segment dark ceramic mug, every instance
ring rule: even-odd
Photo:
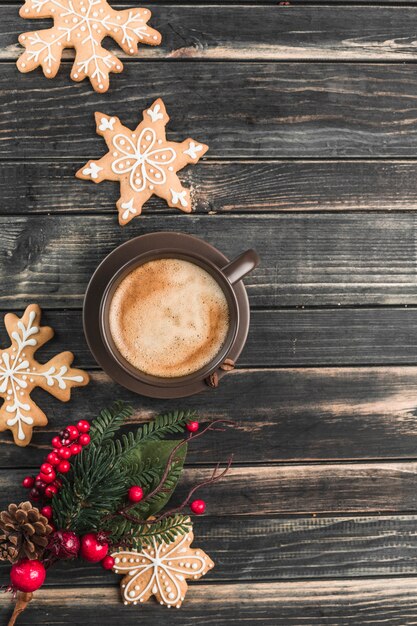
[[[120,367],[131,376],[145,384],[155,387],[176,387],[203,380],[209,377],[227,358],[231,347],[235,340],[240,321],[239,307],[233,285],[238,282],[258,265],[260,259],[254,250],[248,250],[226,265],[220,268],[199,253],[199,239],[190,239],[189,249],[185,251],[173,248],[157,249],[137,256],[121,267],[108,284],[101,301],[100,310],[99,326],[102,340],[112,358],[116,360]],[[218,354],[202,368],[185,376],[173,377],[159,377],[147,374],[135,368],[123,357],[117,348],[110,331],[109,312],[113,297],[120,283],[134,270],[148,262],[160,259],[177,259],[189,262],[202,268],[213,277],[225,295],[229,310],[229,325],[226,338]]]
[[[85,335],[89,348],[102,369],[116,382],[136,393],[155,398],[180,398],[196,394],[208,389],[207,380],[216,371],[218,381],[226,374],[225,367],[220,367],[226,359],[233,361],[237,360],[245,344],[248,332],[250,316],[249,303],[242,278],[258,265],[259,259],[255,251],[250,250],[240,256],[232,262],[216,248],[203,240],[187,234],[175,232],[158,232],[144,235],[131,239],[114,250],[103,260],[94,273],[85,292],[83,315],[83,323]],[[110,332],[108,314],[111,300],[117,287],[125,276],[142,263],[164,257],[175,257],[185,259],[202,267],[214,277],[222,288],[226,296],[230,312],[230,324],[228,336],[216,358],[205,367],[187,376],[175,378],[158,378],[139,371],[126,361],[116,348]]]

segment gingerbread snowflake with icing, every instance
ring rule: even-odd
[[[186,535],[178,537],[174,542],[167,544],[163,542],[157,543],[154,538],[152,546],[147,547],[140,552],[134,551],[125,551],[117,552],[112,555],[115,560],[113,571],[117,573],[127,573],[121,583],[121,593],[124,604],[134,604],[146,602],[153,595],[160,604],[169,607],[173,606],[179,608],[184,600],[188,587],[186,579],[199,579],[215,565],[205,552],[190,547],[194,537],[191,530]]]
[[[60,66],[63,48],[75,48],[76,54],[71,74],[73,80],[79,82],[88,76],[94,89],[102,94],[109,89],[109,72],[120,73],[123,69],[123,64],[117,57],[102,47],[101,42],[107,36],[112,37],[127,54],[132,55],[138,53],[138,43],[158,46],[161,42],[161,34],[147,25],[152,13],[145,8],[132,8],[118,11],[111,8],[106,0],[26,0],[24,5],[20,10],[20,16],[24,18],[53,18],[54,26],[47,30],[28,32],[19,36],[19,42],[27,49],[17,62],[18,69],[25,73],[41,66],[46,77],[53,78],[57,73]]]
[[[119,212],[119,224],[124,225],[140,214],[145,203],[153,194],[165,199],[169,206],[187,212],[192,210],[190,191],[183,187],[176,173],[190,163],[196,164],[207,151],[209,146],[188,138],[181,143],[167,141],[165,127],[169,120],[163,101],[159,99],[143,112],[143,119],[134,131],[122,125],[119,119],[97,112],[95,115],[98,134],[104,137],[109,150],[105,156],[98,160],[91,160],[75,174],[78,178],[90,180],[97,183],[107,180],[120,182],[121,196],[116,205]]]
[[[23,447],[29,444],[34,426],[45,426],[48,420],[45,415],[29,395],[35,387],[41,387],[62,401],[69,401],[72,387],[86,385],[90,379],[85,372],[70,367],[74,357],[71,352],[62,352],[44,364],[37,363],[33,354],[44,344],[51,339],[54,333],[50,327],[40,327],[41,308],[37,305],[33,304],[28,306],[21,319],[9,312],[5,317],[5,326],[11,341],[11,347],[0,350],[0,396],[4,401],[0,409],[0,431],[11,430],[16,444]]]

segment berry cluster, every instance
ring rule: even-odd
[[[51,499],[57,494],[62,484],[57,475],[67,473],[70,469],[69,459],[73,456],[77,455],[81,452],[82,448],[90,443],[90,436],[88,433],[90,426],[89,422],[85,420],[81,420],[75,425],[69,425],[57,436],[52,439],[53,450],[47,455],[43,464],[41,465],[39,474],[36,477],[30,476],[25,477],[22,483],[23,487],[30,489],[30,496],[32,500],[37,501],[43,498]],[[45,506],[42,510],[43,514],[50,519],[50,517],[47,513],[51,507]]]

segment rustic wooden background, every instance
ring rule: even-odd
[[[193,586],[182,611],[169,611],[153,605],[121,609],[117,577],[81,563],[56,569],[20,622],[21,626],[85,624],[134,624],[234,626],[240,625],[285,626],[388,624],[417,624],[417,20],[417,6],[411,2],[331,1],[323,5],[305,0],[284,7],[272,1],[154,2],[152,24],[164,34],[164,44],[156,49],[143,47],[139,58],[127,60],[124,74],[112,76],[110,93],[96,95],[89,85],[70,82],[70,51],[56,80],[47,81],[39,71],[23,76],[15,68],[18,32],[49,25],[48,21],[30,22],[18,18],[19,3],[0,0],[0,312],[20,311],[32,301],[44,307],[44,321],[56,328],[56,338],[42,351],[45,356],[72,347],[78,365],[92,371],[91,387],[76,391],[67,406],[41,392],[34,394],[50,417],[50,426],[36,433],[28,450],[16,449],[8,433],[0,437],[0,486],[2,504],[24,497],[18,486],[23,475],[40,463],[53,434],[74,417],[90,417],[117,397],[130,401],[135,407],[134,423],[174,406],[194,407],[208,418],[223,416],[236,420],[238,428],[220,439],[208,437],[191,451],[184,483],[207,474],[214,462],[236,452],[236,466],[230,478],[208,492],[209,514],[196,522],[198,542],[218,563],[212,574]],[[223,380],[219,389],[178,403],[155,401],[132,395],[110,381],[94,362],[82,337],[81,318],[82,295],[94,269],[110,250],[133,236],[162,229],[179,230],[203,237],[231,256],[252,245],[262,255],[262,266],[246,280],[253,310],[250,338],[236,371]],[[119,187],[111,182],[97,186],[74,179],[74,173],[87,159],[103,155],[104,141],[95,134],[93,111],[119,115],[125,125],[135,125],[143,108],[162,95],[171,114],[170,135],[176,141],[190,135],[211,145],[207,160],[183,173],[183,180],[194,188],[195,215],[179,215],[154,198],[141,217],[122,230],[117,224],[115,207]],[[11,611],[8,595],[0,598],[2,625]],[[1,568],[1,583],[7,583],[7,568]]]

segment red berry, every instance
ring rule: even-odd
[[[43,463],[40,468],[40,473],[43,474],[49,474],[53,472],[53,468],[51,464],[47,463]]]
[[[41,478],[37,478],[35,482],[34,487],[41,492],[43,492],[45,489],[47,485]]]
[[[53,516],[53,510],[51,506],[47,505],[41,509],[41,514],[47,518],[49,520],[51,520]]]
[[[83,434],[79,436],[78,442],[81,446],[85,446],[89,444],[91,439],[89,434]]]
[[[80,541],[77,535],[71,531],[60,530],[54,532],[50,538],[48,548],[58,559],[62,559],[64,560],[76,558],[80,548]]]
[[[80,555],[86,560],[93,563],[96,563],[100,561],[107,555],[108,549],[108,543],[103,541],[99,541],[97,535],[93,533],[88,533],[81,538],[81,546]]]
[[[52,446],[55,448],[59,448],[62,446],[62,442],[60,438],[61,437],[55,436],[52,440]]]
[[[26,593],[30,593],[35,591],[41,587],[45,580],[46,576],[46,571],[44,565],[38,560],[23,559],[12,566],[10,576],[11,585],[14,590],[20,591]]]
[[[53,484],[58,490],[62,487],[62,483],[61,480],[57,479],[56,479]]]
[[[115,561],[115,560],[112,556],[108,555],[104,557],[101,562],[102,567],[106,570],[110,570],[114,567]]]
[[[62,436],[62,434],[59,436],[61,436],[62,446],[69,446],[71,442],[69,436]]]
[[[188,431],[193,433],[199,430],[199,422],[197,421],[192,421],[188,423],[187,423],[186,427]]]
[[[53,498],[58,492],[58,488],[53,485],[48,485],[45,490],[45,496],[48,498]]]
[[[87,433],[90,429],[90,425],[88,421],[86,420],[80,420],[77,424],[78,431],[82,433]]]
[[[60,463],[57,467],[58,472],[63,473],[67,473],[70,469],[71,466],[69,462],[65,460],[64,460],[60,462]]]
[[[75,443],[70,446],[70,448],[71,454],[75,456],[76,455],[77,455],[81,452],[82,448],[82,446],[76,443]]]
[[[73,425],[71,425],[67,427],[66,430],[68,434],[68,438],[71,440],[69,441],[73,441],[79,437],[79,430]]]
[[[56,478],[56,474],[54,470],[52,470],[52,473],[48,474],[40,474],[40,480],[48,484],[52,483],[55,479]]]
[[[23,479],[22,484],[23,487],[28,489],[33,487],[35,482],[35,478],[31,476],[27,476]]]
[[[134,503],[140,502],[143,498],[144,495],[143,490],[140,486],[132,486],[129,490],[128,494],[128,498],[130,502],[136,502]]]
[[[60,461],[60,459],[57,453],[55,452],[50,452],[47,456],[45,460],[53,466],[58,465]]]
[[[39,500],[40,496],[40,493],[38,489],[34,488],[32,488],[30,492],[30,498],[35,501]]]
[[[61,447],[58,451],[58,456],[63,460],[67,460],[71,457],[71,453],[70,449],[65,447]]]
[[[206,503],[202,500],[195,500],[190,504],[190,508],[193,513],[197,515],[201,515],[205,513],[206,507]]]

